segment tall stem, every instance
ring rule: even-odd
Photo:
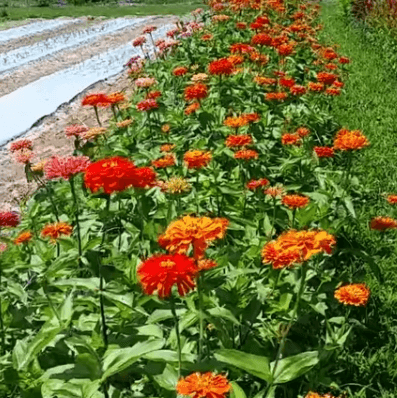
[[[1,355],[3,355],[5,351],[5,339],[4,326],[2,312],[2,304],[1,295],[0,298],[0,324],[1,342],[1,347],[0,351]],[[0,289],[1,287],[2,268],[0,264]]]
[[[199,193],[198,189],[199,183],[199,172],[197,168],[196,173],[197,173],[196,176],[196,200],[197,212],[197,216],[199,216]]]
[[[273,197],[273,213],[272,224],[272,228],[270,234],[269,239],[270,241],[274,232],[275,227],[276,213],[276,199],[277,198]]]
[[[56,316],[61,326],[62,322],[59,314],[55,307],[51,298],[48,293],[48,290],[45,284],[43,287],[44,292],[46,297],[49,302],[50,306],[52,310]]]
[[[98,123],[100,127],[102,126],[100,121],[98,111],[97,106],[94,106],[94,109]]]
[[[200,273],[197,280],[197,288],[199,299],[199,340],[198,353],[198,357],[199,363],[202,359],[203,352],[204,330],[203,303],[203,296],[202,287],[203,277]]]
[[[286,330],[283,335],[276,357],[275,364],[272,373],[272,377],[271,382],[268,387],[267,392],[271,391],[274,384],[274,377],[283,352],[287,336],[291,327],[293,322],[298,314],[299,303],[305,287],[306,276],[307,272],[307,265],[301,265],[301,281],[299,290],[296,303],[293,311],[293,315],[288,325]]]
[[[74,184],[74,179],[72,176],[69,181],[70,182],[71,190],[75,205],[76,209],[76,214],[75,212],[77,230],[78,240],[79,260],[79,265],[81,269],[82,246],[81,241],[81,234],[80,230],[78,214],[79,214],[79,208],[76,194]]]
[[[120,253],[121,243],[121,234],[122,226],[121,219],[122,218],[118,217],[119,225],[119,237],[118,250]],[[119,195],[118,200],[118,208],[120,214],[121,206],[121,199]]]
[[[174,298],[171,294],[171,300],[170,298],[171,305],[171,309],[175,322],[175,328],[177,340],[178,359],[179,365],[178,374],[178,378],[182,377],[181,376],[182,359],[181,346],[180,336],[179,325],[179,320],[177,314],[176,315],[175,302]]]

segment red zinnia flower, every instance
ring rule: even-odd
[[[176,76],[181,76],[185,75],[188,71],[188,68],[183,66],[179,67],[177,67],[173,69],[173,74]]]
[[[195,278],[198,272],[194,259],[190,258],[183,254],[166,255],[160,254],[151,257],[141,264],[137,271],[141,283],[145,293],[150,295],[157,290],[160,298],[165,298],[170,296],[173,285],[176,285],[180,296],[184,296],[195,287]]]
[[[196,99],[198,100],[206,98],[208,95],[208,86],[202,83],[196,83],[196,84],[189,86],[185,88],[185,100],[188,101]]]
[[[237,159],[242,159],[247,160],[254,159],[258,158],[259,155],[257,151],[253,150],[243,149],[238,151],[234,154],[234,158]]]
[[[33,146],[33,144],[31,140],[27,139],[23,139],[12,143],[11,144],[8,151],[13,152],[23,149],[30,150],[32,150]]]
[[[261,178],[263,179],[254,180],[250,180],[247,184],[247,188],[251,190],[255,190],[260,187],[263,187],[269,184],[269,180],[265,179],[267,178]]]
[[[291,77],[281,77],[279,80],[279,84],[284,87],[290,88],[296,84],[295,79]]]
[[[338,88],[330,87],[325,90],[325,94],[333,96],[337,96],[341,94],[341,90]]]
[[[323,83],[309,82],[308,85],[309,90],[317,92],[320,92],[324,90],[324,85]]]
[[[41,233],[42,237],[50,237],[51,239],[51,243],[56,243],[56,239],[57,239],[63,235],[69,236],[72,234],[73,228],[70,224],[63,222],[57,223],[59,222],[52,224],[48,224],[42,229]]]
[[[153,109],[157,109],[159,106],[159,105],[156,100],[152,99],[147,99],[140,102],[136,105],[137,110],[142,111],[149,111]]]
[[[86,170],[84,177],[84,182],[85,186],[95,193],[101,188],[108,194],[125,190],[132,185],[134,180],[136,167],[133,162],[126,158],[117,156],[103,159],[89,165]]]
[[[263,33],[259,33],[255,35],[254,35],[251,40],[251,43],[255,45],[266,46],[270,46],[272,43],[272,38],[270,35]]]
[[[254,48],[247,44],[241,43],[235,43],[230,46],[230,51],[232,54],[235,53],[239,53],[241,54],[253,52]]]
[[[148,93],[147,94],[145,99],[147,100],[149,99],[154,100],[158,98],[162,95],[161,91],[152,91]]]
[[[19,223],[19,217],[17,213],[16,212],[12,212],[6,211],[8,212],[0,212],[0,226],[7,227],[7,226],[14,227],[18,225]]]
[[[327,158],[334,157],[334,149],[331,147],[323,146],[325,147],[317,147],[319,146],[314,147],[315,154],[320,158]]]
[[[244,147],[244,146],[252,144],[253,140],[251,135],[229,135],[225,141],[225,145],[229,147]]]
[[[109,100],[106,94],[102,93],[97,93],[93,94],[89,94],[84,97],[82,101],[82,106],[100,106],[105,107],[109,105],[110,105]]]
[[[397,220],[387,217],[386,217],[379,216],[372,219],[370,224],[370,228],[375,230],[384,231],[384,230],[397,228]]]
[[[154,170],[149,167],[139,167],[134,170],[132,177],[132,186],[135,188],[149,188],[154,186],[155,184],[157,174],[154,171]]]
[[[290,195],[285,195],[282,199],[282,204],[290,208],[291,209],[303,208],[307,206],[308,205],[310,201],[308,197],[300,195],[294,195],[288,194]]]
[[[221,58],[210,63],[208,68],[209,72],[210,73],[216,75],[231,75],[234,70],[234,65],[226,58]]]
[[[265,96],[266,100],[271,101],[271,100],[282,101],[286,99],[287,99],[288,95],[286,92],[272,92],[270,93],[266,93]]]
[[[397,195],[393,194],[389,195],[388,195],[387,199],[388,203],[393,205],[397,204]]]
[[[294,48],[293,45],[289,44],[281,44],[281,45],[277,47],[277,51],[279,55],[286,56],[292,54]]]
[[[189,169],[192,168],[198,169],[204,167],[206,167],[212,158],[211,152],[207,152],[199,150],[192,150],[187,152],[186,152],[184,156],[184,160],[186,164]]]
[[[331,73],[325,72],[321,72],[317,73],[317,80],[322,83],[329,85],[330,85],[337,79],[337,75]]]
[[[282,135],[281,141],[283,145],[294,145],[298,146],[301,144],[301,140],[298,134],[297,134],[286,133]]]
[[[339,59],[339,63],[342,64],[346,64],[350,63],[350,62],[349,58],[345,57],[340,57]]]

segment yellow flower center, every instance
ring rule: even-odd
[[[175,262],[174,262],[171,260],[165,260],[160,263],[160,266],[164,268],[171,268],[175,266]]]

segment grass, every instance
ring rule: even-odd
[[[40,18],[51,19],[63,16],[71,17],[92,16],[103,16],[111,18],[122,17],[132,15],[142,16],[147,15],[183,15],[199,7],[203,8],[202,2],[182,2],[171,4],[141,4],[133,6],[104,5],[76,6],[70,5],[62,7],[51,6],[49,7],[7,7],[6,10],[9,15],[5,18],[0,18],[0,22],[7,20],[23,20],[29,18]]]
[[[350,129],[359,129],[367,136],[371,143],[370,148],[362,152],[354,167],[359,181],[359,190],[363,192],[357,207],[358,221],[355,239],[369,252],[378,254],[373,260],[380,269],[384,280],[380,280],[370,273],[366,273],[363,278],[371,287],[372,297],[377,307],[376,322],[368,330],[362,331],[368,335],[367,346],[356,347],[357,354],[345,357],[345,367],[351,374],[352,381],[359,381],[358,386],[353,386],[356,393],[354,397],[367,397],[388,398],[397,396],[396,378],[397,374],[397,357],[396,353],[397,329],[397,250],[395,231],[380,234],[369,230],[368,224],[372,217],[380,215],[395,217],[397,214],[381,194],[397,193],[397,120],[396,107],[397,79],[391,72],[391,62],[393,50],[385,44],[383,33],[372,30],[355,23],[338,12],[335,2],[322,3],[323,36],[329,40],[340,45],[339,52],[351,59],[350,75],[346,82],[346,93],[334,101],[331,111],[337,118],[340,123]]]

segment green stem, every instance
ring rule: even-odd
[[[121,245],[121,236],[122,226],[121,219],[120,217],[118,218],[119,224],[119,237],[118,250],[120,253]],[[121,199],[119,195],[118,200],[118,207],[119,213],[120,215],[121,205]]]
[[[200,171],[196,170],[196,200],[197,212],[197,216],[199,216],[199,193],[198,189],[199,183],[199,172]]]
[[[173,296],[171,295],[170,301],[171,303],[171,309],[175,322],[175,328],[177,340],[178,360],[179,364],[178,373],[178,380],[181,376],[182,360],[181,343],[180,339],[179,322],[178,315],[177,317],[175,306],[175,301]]]
[[[204,330],[203,303],[203,294],[202,287],[203,277],[200,273],[197,280],[197,288],[199,299],[199,335],[198,356],[198,361],[201,362],[203,353]]]
[[[48,194],[47,196],[49,199],[54,211],[54,214],[56,218],[57,222],[60,222],[57,209],[52,197],[51,192],[48,187],[48,186],[43,183],[34,173],[32,173],[33,177],[39,186],[46,189]]]
[[[1,295],[0,298],[0,324],[1,342],[1,347],[0,351],[1,355],[3,355],[5,351],[5,339],[4,326],[2,312],[2,306]],[[0,285],[1,287],[2,268],[0,265]]]
[[[99,117],[97,106],[94,106],[94,109],[98,123],[100,127],[102,127]]]
[[[117,121],[117,115],[115,110],[115,106],[113,105],[111,105],[111,107],[116,123]]]
[[[295,223],[296,212],[296,208],[293,209],[292,222],[292,229],[294,229]]]
[[[285,346],[286,339],[293,322],[298,314],[298,310],[301,297],[304,291],[307,271],[307,265],[301,265],[301,281],[299,290],[296,303],[295,304],[292,317],[288,325],[286,330],[283,335],[276,357],[275,364],[272,373],[272,377],[271,382],[268,387],[267,392],[271,391],[274,384],[274,377],[276,373],[277,368],[281,358],[281,356]]]
[[[272,227],[270,233],[269,239],[270,241],[272,237],[275,229],[276,213],[276,199],[274,196],[273,201],[273,212],[272,223]]]
[[[72,176],[69,181],[70,182],[71,190],[75,205],[76,209],[75,218],[76,216],[76,223],[78,239],[79,260],[79,267],[81,268],[82,247],[81,240],[81,235],[79,221],[78,215],[79,213],[79,208],[76,194],[74,184],[74,179]]]
[[[46,297],[49,302],[50,306],[52,310],[56,316],[61,326],[62,322],[58,312],[55,307],[52,300],[49,295],[47,287],[44,284],[43,289]]]

